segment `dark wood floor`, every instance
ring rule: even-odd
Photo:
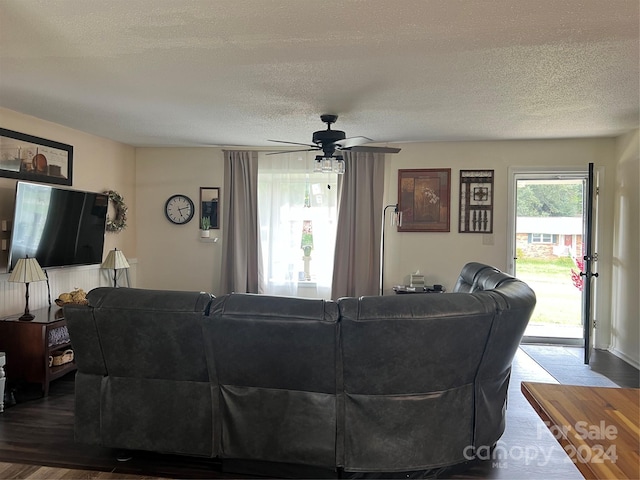
[[[0,462],[0,479],[42,480],[45,479],[74,480],[159,480],[163,477],[140,476],[129,474],[122,474],[111,472],[104,472],[92,470],[71,469],[43,466],[22,464],[14,463]]]
[[[599,386],[618,386],[628,388],[640,388],[640,376],[637,369],[606,351],[600,350],[594,350],[591,357],[589,366],[583,363],[583,348],[548,345],[530,345],[521,345],[522,349],[561,384],[569,384]]]
[[[498,444],[499,457],[469,465],[464,468],[446,472],[441,478],[548,479],[582,479],[581,475],[520,392],[520,381],[534,381],[554,383],[569,383],[583,385],[637,387],[640,378],[637,370],[608,352],[595,351],[592,367],[581,364],[582,351],[576,348],[564,347],[527,346],[519,349],[514,362],[509,394],[506,431]],[[37,391],[24,387],[16,394],[19,403],[6,409],[0,416],[0,461],[128,474],[174,478],[244,478],[240,476],[221,472],[219,461],[208,459],[137,452],[130,461],[118,462],[117,453],[110,449],[76,444],[73,439],[73,373],[53,383],[48,398],[37,398]]]

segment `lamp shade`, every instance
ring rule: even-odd
[[[34,319],[34,315],[29,312],[29,283],[48,280],[36,258],[29,258],[28,256],[25,258],[19,258],[9,277],[8,282],[22,283],[26,284],[25,301],[25,309],[24,314],[18,320],[30,321]]]
[[[109,252],[104,262],[102,263],[101,268],[110,269],[118,269],[129,268],[130,266],[126,258],[122,252],[116,249]]]
[[[44,281],[47,279],[45,274],[39,264],[36,258],[29,258],[28,256],[25,258],[19,258],[9,277],[8,282],[23,283],[28,283],[40,281]]]

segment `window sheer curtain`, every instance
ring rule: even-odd
[[[380,278],[380,248],[382,221],[384,182],[384,154],[365,152],[344,152],[346,171],[339,182],[339,196],[338,221],[332,287],[332,298],[336,299],[343,296],[351,296],[378,295]]]
[[[236,292],[249,293],[260,293],[261,262],[260,258],[257,202],[258,180],[258,153],[254,151],[224,151],[224,186],[222,194],[223,226],[221,289],[221,294]]]
[[[278,295],[299,296],[330,299],[331,295],[337,209],[337,179],[335,174],[312,173],[314,157],[305,152],[265,156],[262,152],[259,156],[259,172],[258,203],[263,272],[262,285],[263,293]],[[303,231],[306,227],[305,241],[313,244],[309,264],[310,279],[306,279],[302,247]]]

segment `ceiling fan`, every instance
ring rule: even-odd
[[[294,145],[300,145],[310,147],[305,149],[273,152],[268,153],[268,155],[296,152],[317,150],[323,152],[322,158],[332,158],[336,152],[344,151],[365,152],[390,153],[398,153],[401,149],[399,148],[366,146],[365,144],[373,142],[370,138],[360,136],[347,138],[344,131],[336,130],[331,130],[331,125],[337,121],[338,115],[324,114],[320,116],[321,121],[327,124],[327,129],[314,132],[312,139],[312,144],[275,140],[269,140],[269,141]]]

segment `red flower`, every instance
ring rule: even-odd
[[[584,283],[584,278],[578,273],[583,271],[584,267],[584,260],[578,257],[577,256],[574,260],[580,272],[577,272],[573,269],[571,269],[571,279],[574,285],[579,291],[583,291]]]

